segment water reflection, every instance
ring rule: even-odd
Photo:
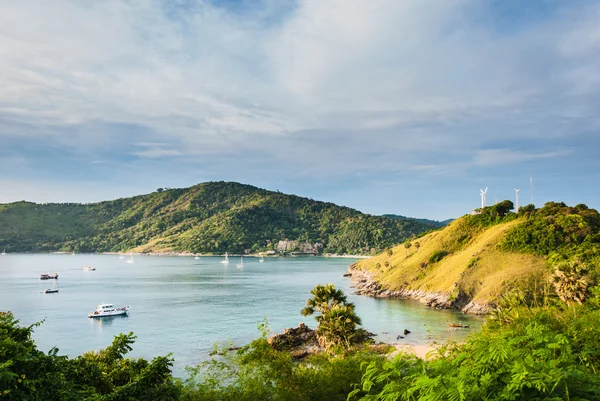
[[[128,319],[129,317],[126,313],[125,315],[105,316],[104,317],[90,318],[89,319],[92,323],[94,326],[103,327],[112,326],[115,322],[116,321],[123,319]]]

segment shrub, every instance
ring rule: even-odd
[[[436,263],[440,261],[446,256],[448,255],[448,252],[443,250],[438,250],[440,251],[434,251],[430,256],[428,260],[428,264],[431,264]]]

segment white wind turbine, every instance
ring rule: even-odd
[[[480,189],[482,206],[481,205],[482,209],[486,206],[486,195],[488,188],[487,186],[484,191]]]
[[[514,189],[516,193],[516,204],[515,209],[518,214],[519,208],[519,197],[518,192],[521,190],[519,189]]]

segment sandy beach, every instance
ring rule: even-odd
[[[397,343],[390,343],[396,350],[391,353],[390,356],[392,358],[396,356],[400,351],[408,353],[415,354],[418,358],[426,360],[427,359],[427,355],[430,351],[435,350],[434,346],[427,344],[419,344]]]

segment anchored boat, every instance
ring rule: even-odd
[[[47,288],[44,292],[48,294],[51,293],[58,293],[59,291],[58,284],[57,280],[53,280],[53,284],[52,288],[48,289]]]
[[[101,304],[97,306],[95,311],[89,313],[88,316],[90,318],[96,318],[114,316],[123,315],[127,315],[130,308],[130,306],[125,306],[116,308],[111,304]]]
[[[58,273],[56,273],[53,275],[49,273],[47,274],[41,274],[40,277],[41,280],[58,279]]]

